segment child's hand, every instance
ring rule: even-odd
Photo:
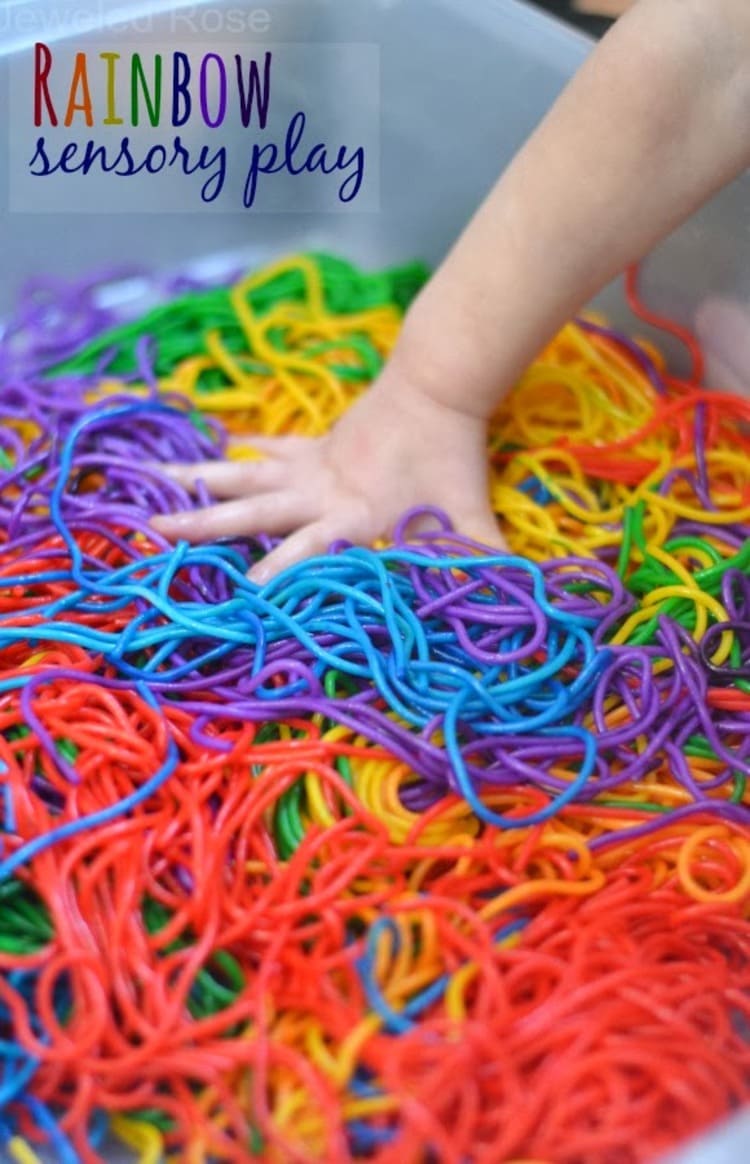
[[[750,135],[743,131],[750,117],[750,3],[743,0],[642,0],[617,22],[507,169],[408,313],[391,360],[376,384],[324,439],[256,443],[268,455],[262,463],[172,467],[173,475],[188,486],[201,477],[216,497],[229,500],[203,510],[155,519],[153,525],[168,536],[199,540],[264,532],[290,536],[255,569],[261,579],[341,538],[367,543],[389,532],[405,509],[428,503],[445,509],[462,532],[496,545],[499,539],[487,497],[485,423],[500,399],[557,329],[613,276],[639,258],[714,193],[750,165]]]
[[[326,551],[330,543],[342,537],[362,545],[389,534],[405,510],[425,503],[445,509],[459,531],[494,546],[504,545],[489,504],[487,480],[486,426],[483,420],[433,401],[428,395],[402,381],[391,365],[325,437],[248,439],[264,454],[264,460],[164,466],[169,475],[189,489],[200,479],[221,502],[210,507],[153,518],[153,527],[168,537],[193,542],[265,532],[289,537],[255,566],[251,576],[260,582],[307,556]]]

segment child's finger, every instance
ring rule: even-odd
[[[335,511],[311,521],[294,532],[253,567],[249,573],[249,577],[260,584],[264,584],[283,570],[311,556],[326,553],[332,542],[344,538],[362,546],[370,543],[380,531],[373,528],[367,507],[356,501],[341,502]]]
[[[161,471],[190,491],[195,491],[198,482],[202,482],[216,498],[231,498],[249,494],[277,489],[283,484],[288,475],[288,466],[273,458],[255,461],[211,461],[198,464],[168,463],[161,465]]]
[[[154,517],[151,522],[153,528],[172,540],[183,539],[194,543],[241,536],[252,536],[261,532],[273,535],[282,535],[311,521],[316,515],[310,499],[291,492],[272,492],[253,497],[234,500],[194,510]]]
[[[333,519],[320,519],[305,526],[289,536],[249,570],[249,578],[262,586],[284,570],[309,557],[325,553],[330,545],[337,537],[342,536],[339,525]]]
[[[290,435],[274,436],[262,436],[255,434],[242,434],[240,435],[230,435],[227,442],[228,448],[240,448],[252,450],[256,449],[266,455],[285,459],[296,458],[310,450],[318,438],[304,437]]]

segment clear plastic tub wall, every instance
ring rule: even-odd
[[[0,185],[0,318],[7,313],[21,284],[35,273],[74,277],[103,266],[120,265],[172,271],[220,255],[233,267],[262,262],[297,249],[328,249],[373,269],[416,256],[436,265],[492,182],[531,131],[592,47],[589,39],[517,0],[265,0],[261,7],[269,14],[267,31],[235,40],[235,47],[262,49],[263,43],[375,44],[380,56],[380,194],[378,211],[259,212],[72,213],[75,186],[56,214],[11,212],[8,199],[9,117],[0,125],[0,156],[7,180]],[[704,299],[720,294],[750,305],[750,179],[746,174],[668,240],[645,263],[641,287],[650,304],[689,324]],[[715,1138],[675,1159],[720,1164],[750,1159],[749,1118],[740,1116]],[[329,81],[318,76],[315,91],[301,92],[299,86],[286,97],[295,108],[330,102],[331,140],[347,141],[346,128],[357,123],[362,97],[342,102],[339,94],[320,92]],[[31,52],[36,24],[17,20],[0,34],[0,93],[8,93],[14,53]],[[99,9],[149,16],[155,37],[175,40],[168,4],[162,0],[123,0]],[[645,334],[648,329],[631,318],[618,285],[613,285],[595,303],[618,325]],[[8,0],[1,8],[63,11],[66,6],[45,0]],[[101,44],[102,31],[76,32],[77,48]],[[252,7],[244,2],[211,5],[215,24],[222,27],[221,12]],[[224,33],[202,34],[206,51],[233,38]],[[683,353],[667,344],[670,357],[679,364]],[[195,130],[182,133],[189,144]],[[111,1160],[126,1159],[113,1149]],[[503,262],[501,253],[488,261]]]

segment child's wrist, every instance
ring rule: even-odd
[[[381,379],[385,392],[410,393],[437,406],[480,420],[488,420],[501,394],[496,382],[490,383],[491,372],[487,361],[483,361],[479,346],[467,339],[467,333],[455,325],[441,328],[435,318],[425,319],[416,313],[408,318]]]

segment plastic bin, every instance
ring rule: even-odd
[[[588,38],[518,0],[277,0],[189,6],[196,31],[184,19],[176,28],[175,17],[186,5],[144,0],[81,4],[66,28],[65,5],[53,0],[8,0],[0,6],[0,92],[11,92],[10,114],[0,125],[0,157],[12,160],[0,193],[0,251],[4,273],[0,287],[0,317],[8,310],[21,283],[42,272],[70,278],[110,264],[168,270],[199,264],[233,268],[301,248],[328,248],[374,268],[415,256],[436,264],[493,180],[533,128],[592,46]],[[12,201],[22,100],[15,88],[19,62],[38,38],[64,46],[74,35],[76,48],[99,47],[104,36],[114,49],[123,40],[203,47],[207,53],[219,45],[262,51],[265,44],[332,45],[330,60],[345,60],[348,46],[369,46],[367,59],[379,58],[379,84],[354,85],[341,102],[342,77],[337,69],[287,78],[290,89],[278,97],[283,106],[305,104],[326,110],[338,137],[366,121],[380,130],[372,144],[378,180],[368,209],[286,204],[281,214],[262,207],[218,213],[204,208],[165,213],[81,212],[74,182],[63,189],[55,213],[27,212]],[[745,175],[662,245],[645,264],[644,289],[649,302],[688,323],[705,296],[719,294],[750,302],[750,179]],[[712,1142],[671,1161],[738,1161],[750,1158],[750,1125],[742,1117]],[[618,287],[612,286],[596,302],[619,326],[634,326]],[[230,34],[230,13],[239,11],[254,19],[252,32]],[[141,21],[145,31],[122,34],[113,28],[114,17]]]

